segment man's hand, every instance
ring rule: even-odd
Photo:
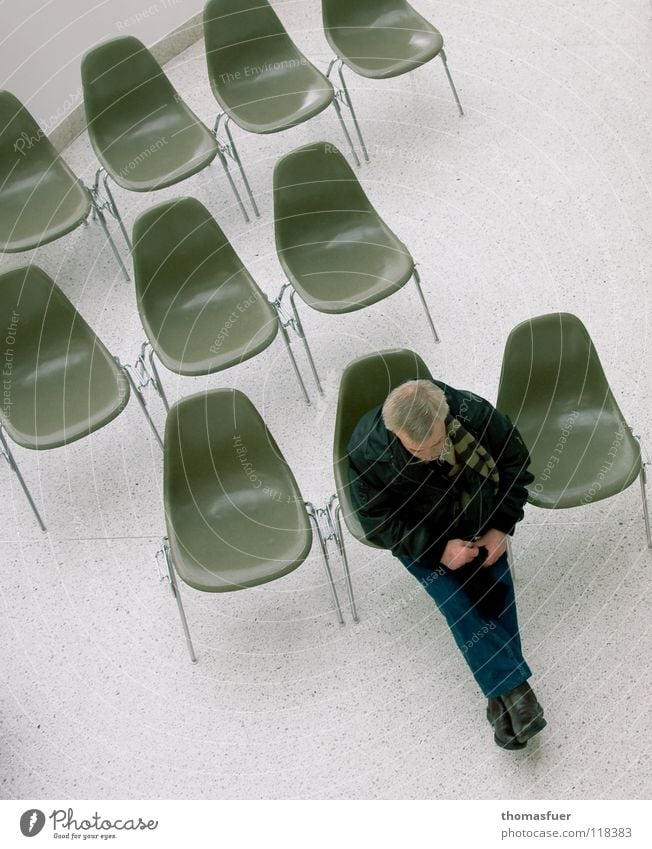
[[[490,529],[473,543],[478,546],[483,546],[487,549],[488,555],[482,567],[492,566],[506,551],[506,539],[507,535],[503,532],[496,529]]]
[[[475,543],[458,539],[451,539],[447,544],[441,559],[441,563],[452,570],[456,570],[464,566],[478,556],[480,542]]]

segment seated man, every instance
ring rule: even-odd
[[[366,538],[393,553],[420,582],[439,607],[480,688],[488,698],[487,717],[493,726],[495,742],[505,749],[520,749],[546,725],[542,709],[527,680],[532,674],[522,656],[513,585],[506,555],[506,537],[523,517],[523,508],[533,476],[528,472],[529,454],[520,436],[508,418],[479,396],[454,389],[439,381],[414,380],[393,389],[382,406],[369,411],[359,420],[348,446],[351,493]]]

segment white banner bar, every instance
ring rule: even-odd
[[[0,847],[6,848],[84,845],[127,847],[181,847],[185,849],[250,849],[310,849],[314,847],[371,847],[375,849],[431,849],[513,847],[624,847],[628,849],[650,849],[652,845],[652,804],[647,801],[190,801],[94,801],[29,800],[0,802]]]

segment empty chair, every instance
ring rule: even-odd
[[[307,305],[323,313],[335,314],[353,312],[375,303],[396,292],[413,279],[435,341],[439,340],[421,289],[419,275],[408,249],[394,234],[376,212],[344,157],[331,143],[320,142],[294,150],[277,163],[274,173],[274,206],[276,246],[279,259],[291,286],[290,299],[297,323],[299,323],[294,297],[297,292]]]
[[[648,546],[652,547],[645,483],[645,470],[638,441],[625,420],[610,387],[587,329],[576,316],[566,313],[554,313],[536,317],[517,325],[509,334],[504,353],[497,404],[497,408],[508,415],[517,427],[531,455],[530,471],[536,477],[529,489],[529,502],[539,507],[557,509],[585,505],[620,493],[639,477]]]
[[[372,408],[382,404],[393,389],[410,380],[431,379],[431,373],[419,355],[408,349],[392,349],[378,352],[358,358],[347,365],[341,379],[337,406],[333,448],[333,464],[336,492],[331,498],[327,508],[338,547],[343,562],[354,620],[358,621],[341,525],[340,514],[352,536],[360,542],[373,548],[380,548],[366,538],[357,516],[350,494],[349,466],[347,448],[353,432],[361,417]]]
[[[250,275],[216,221],[198,200],[186,197],[160,204],[139,216],[134,225],[133,242],[134,275],[138,307],[147,338],[138,360],[138,371],[159,393],[167,410],[169,406],[154,358],[154,352],[165,367],[179,375],[194,376],[211,374],[245,361],[266,349],[280,332],[306,402],[311,403],[291,348],[287,330],[293,323],[285,314],[279,301],[270,303]]]
[[[248,133],[265,134],[280,132],[308,120],[333,104],[356,163],[360,163],[341,114],[341,106],[331,83],[306,58],[296,46],[267,0],[256,0],[256,4],[244,4],[239,0],[209,0],[204,9],[204,33],[208,74],[213,93],[221,108],[215,123],[215,134],[219,134],[221,119],[228,142],[221,147],[236,163],[256,216],[259,211],[229,126],[231,120]],[[239,203],[241,196],[234,190]]]
[[[91,212],[99,220],[123,274],[128,278],[127,271],[107,227],[101,202],[79,180],[60,156],[32,116],[20,101],[8,91],[0,91],[0,250],[10,254],[28,251],[61,238],[85,222]]]
[[[127,244],[131,247],[128,235],[108,183],[108,176],[127,191],[150,192],[178,183],[207,167],[219,152],[216,139],[182,100],[149,50],[136,37],[126,36],[112,39],[88,51],[82,59],[81,69],[88,134],[101,167],[96,173],[94,191],[98,192],[102,174],[108,209],[118,221]]]
[[[437,56],[441,57],[447,77],[460,113],[464,113],[448,67],[441,33],[404,0],[322,0],[322,14],[325,36],[336,55],[329,65],[327,76],[337,67],[342,87],[343,99],[351,112],[358,137],[366,159],[369,158],[343,74],[343,64],[361,76],[373,79],[384,79],[401,75],[420,67]]]
[[[33,265],[13,270],[0,276],[0,322],[6,330],[0,418],[0,438],[3,455],[16,474],[42,530],[46,528],[11,452],[4,431],[17,444],[27,449],[42,450],[57,448],[87,436],[107,424],[122,412],[129,400],[130,386],[136,388],[128,368],[123,366],[108,351],[60,289],[44,271]],[[136,396],[158,441],[162,443],[140,395],[137,391]]]
[[[333,602],[341,624],[343,619],[316,510],[310,503],[304,501],[290,468],[256,408],[242,391],[221,389],[188,396],[173,406],[168,415],[165,432],[164,493],[167,533],[162,550],[167,568],[167,578],[177,603],[191,660],[197,662],[175,576],[198,591],[218,593],[235,591],[258,586],[285,576],[303,563],[312,547],[311,521],[317,534]]]

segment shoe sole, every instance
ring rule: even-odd
[[[534,736],[544,729],[547,725],[547,721],[541,716],[529,724],[516,738],[520,742],[525,743]]]
[[[501,742],[498,737],[494,734],[494,740],[497,746],[503,749],[508,750],[521,750],[526,748],[527,742],[520,742],[517,738],[513,738],[513,739],[507,742]]]

